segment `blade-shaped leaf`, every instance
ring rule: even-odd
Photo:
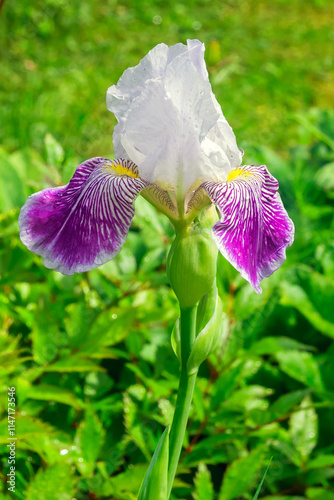
[[[143,481],[138,498],[138,500],[167,500],[167,481],[168,471],[169,449],[169,427],[167,427],[161,437],[156,448],[147,472]]]
[[[261,481],[257,490],[253,498],[253,500],[258,500],[258,497],[260,493],[266,476],[270,466],[271,460],[272,462],[272,456],[267,467],[265,471]]]

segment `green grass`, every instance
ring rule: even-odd
[[[108,87],[117,82],[124,69],[137,63],[155,44],[163,42],[169,45],[196,37],[207,44],[206,55],[214,91],[243,148],[250,142],[271,146],[276,150],[284,152],[298,141],[295,113],[313,106],[324,106],[333,100],[333,61],[331,52],[334,30],[331,20],[334,14],[333,2],[304,0],[263,2],[257,0],[221,2],[217,1],[164,2],[110,1],[106,3],[54,0],[43,2],[39,0],[33,3],[6,4],[2,14],[1,46],[2,78],[1,114],[5,127],[1,127],[0,140],[11,150],[31,145],[41,151],[44,134],[49,131],[61,142],[67,153],[74,153],[81,157],[112,154],[111,140],[115,119],[105,108],[105,93]],[[154,24],[156,16],[160,16],[161,24]]]
[[[320,1],[260,1],[121,2],[38,1],[6,2],[1,13],[0,122],[0,407],[0,500],[12,498],[47,500],[95,499],[134,500],[156,445],[166,425],[170,424],[177,384],[178,364],[170,346],[170,335],[179,310],[166,278],[166,255],[174,234],[166,217],[159,215],[142,199],[136,201],[136,214],[127,242],[118,257],[100,269],[67,278],[44,268],[40,258],[26,250],[18,238],[17,213],[28,195],[47,186],[67,182],[79,161],[97,155],[112,157],[112,134],[116,121],[105,105],[105,92],[129,66],[135,65],[157,43],[173,44],[194,37],[206,43],[206,57],[213,89],[249,163],[265,163],[280,183],[280,193],[296,228],[296,238],[283,267],[263,283],[263,293],[260,297],[221,256],[218,266],[218,288],[224,307],[228,347],[221,346],[200,369],[187,435],[173,494],[175,500],[251,500],[255,495],[271,456],[272,461],[259,494],[262,500],[333,500],[334,481],[334,344],[334,242],[333,238],[334,160],[334,114],[329,108],[333,98],[333,2]],[[4,480],[7,473],[7,387],[17,387],[17,494],[9,496]]]

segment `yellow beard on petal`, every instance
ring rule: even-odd
[[[115,172],[119,175],[126,175],[135,178],[139,178],[139,175],[134,172],[125,166],[119,163],[118,164],[114,163],[110,164],[112,165],[105,164],[105,168],[110,171]]]
[[[246,171],[245,170],[241,168],[237,168],[229,172],[229,173],[226,180],[228,182],[233,180],[239,177],[249,177],[254,175],[253,173]]]

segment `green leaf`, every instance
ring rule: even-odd
[[[315,178],[317,185],[326,191],[330,192],[334,190],[334,162],[331,162],[321,167],[316,173]]]
[[[260,493],[266,476],[270,466],[271,460],[272,462],[272,456],[267,467],[265,471],[259,486],[253,498],[253,500],[258,500],[258,497]]]
[[[242,380],[242,372],[244,368],[244,363],[239,359],[229,367],[229,370],[225,370],[220,376],[214,386],[212,395],[211,404],[211,408],[214,409],[218,407],[221,403],[227,400],[231,396]]]
[[[301,390],[292,392],[281,396],[270,406],[268,410],[271,415],[272,413],[272,419],[281,417],[284,415],[296,405],[300,403],[310,392],[310,389]]]
[[[291,377],[303,383],[309,387],[320,390],[323,390],[323,385],[320,372],[319,367],[314,357],[309,352],[291,351],[285,352],[278,352],[275,356],[279,364],[281,370]]]
[[[135,308],[111,308],[98,315],[93,323],[86,340],[82,344],[80,348],[81,352],[93,353],[98,352],[100,346],[111,346],[120,343],[131,331],[136,312]]]
[[[57,355],[59,347],[59,328],[52,315],[43,311],[38,311],[32,331],[33,353],[35,361],[39,364],[44,364],[52,362]]]
[[[320,488],[308,488],[306,491],[306,495],[307,499],[314,500],[334,500],[334,492],[328,489],[318,487]]]
[[[141,264],[140,269],[143,273],[148,273],[162,266],[165,261],[166,257],[166,252],[165,248],[160,246],[161,247],[155,248],[147,252],[142,260]]]
[[[297,285],[293,285],[289,283],[283,282],[281,286],[282,290],[282,297],[281,301],[283,305],[287,305],[295,307],[314,327],[325,335],[329,336],[330,338],[334,338],[334,323],[328,320],[322,316],[313,304],[303,288]],[[330,289],[334,290],[333,284]],[[332,284],[332,280],[328,285]]]
[[[45,469],[40,469],[37,473],[27,489],[25,500],[49,500],[51,499],[72,500],[75,493],[75,485],[72,470],[70,464],[65,463],[61,464],[61,463]]]
[[[45,146],[46,155],[47,163],[52,166],[56,166],[60,164],[62,164],[63,161],[65,156],[64,151],[62,147],[54,137],[49,133],[47,133],[44,140]]]
[[[211,480],[211,476],[210,472],[207,467],[203,462],[198,465],[198,470],[194,481],[195,483],[194,500],[214,500],[214,490],[213,485]]]
[[[300,410],[296,411],[290,418],[289,427],[289,431],[296,450],[299,452],[303,462],[304,462],[317,444],[318,430],[318,418],[316,413],[310,396],[306,396],[300,406]]]
[[[51,435],[56,431],[51,425],[46,423],[41,420],[27,416],[16,416],[16,423],[15,436],[17,437],[18,441],[26,439],[28,437],[35,437],[39,435]],[[0,443],[8,443],[8,422],[7,418],[0,422]]]
[[[75,442],[80,451],[81,456],[78,460],[77,466],[80,472],[88,475],[92,474],[95,468],[95,463],[103,443],[105,432],[100,421],[92,409],[89,408],[86,412],[84,421],[82,421],[76,433]]]
[[[23,398],[20,394],[24,395],[24,399],[32,399],[46,401],[53,401],[68,405],[80,410],[84,405],[80,399],[76,398],[74,394],[70,391],[61,387],[59,387],[43,383],[36,385],[30,385],[28,381],[24,379],[17,379],[18,391],[20,398],[21,402]]]
[[[323,142],[328,145],[331,149],[334,149],[334,141],[327,134],[323,132],[320,128],[313,124],[306,114],[298,113],[296,113],[295,117],[303,127],[316,137],[318,140]]]
[[[46,165],[41,156],[34,150],[30,148],[24,148],[13,153],[8,157],[12,165],[19,175],[23,183],[36,190],[46,186],[42,179],[53,178],[50,171],[50,167]]]
[[[314,350],[313,347],[306,344],[301,343],[293,339],[286,337],[270,337],[270,336],[262,339],[255,343],[250,350],[250,353],[257,355],[274,354],[281,351],[294,350]]]
[[[139,493],[138,500],[167,500],[167,487],[168,471],[169,449],[169,427],[167,427],[161,437],[156,448]]]
[[[285,496],[278,495],[280,496],[275,496],[269,495],[271,496],[262,497],[261,500],[305,500],[305,497],[295,496],[291,496],[289,495],[287,496],[283,495]]]
[[[222,486],[219,495],[218,500],[234,500],[251,489],[256,481],[258,473],[262,466],[265,455],[265,446],[259,446],[253,450],[245,457],[243,457],[233,462],[228,468],[224,476]]]
[[[104,371],[104,368],[98,365],[89,359],[86,359],[83,355],[77,354],[79,355],[72,355],[58,361],[43,368],[45,372],[75,372],[98,371]]]
[[[308,469],[313,469],[334,466],[334,455],[321,455],[310,461],[306,464]]]
[[[144,430],[141,419],[138,416],[138,410],[136,405],[130,397],[128,393],[125,393],[123,398],[124,404],[124,421],[127,432],[128,439],[134,442],[142,452],[147,459],[151,458],[146,437],[144,435]]]
[[[1,154],[0,157],[0,180],[1,178],[0,187],[0,212],[5,212],[16,207],[21,207],[26,200],[27,195],[22,181],[16,171],[8,160],[7,157]]]
[[[92,317],[93,313],[91,309],[87,308],[87,305],[83,302],[79,302],[77,303],[73,303],[66,307],[65,327],[68,338],[70,347],[77,347],[81,345],[84,341],[86,337],[87,333]]]
[[[87,478],[87,483],[91,491],[96,495],[97,499],[124,500],[136,500],[137,498],[138,492],[147,468],[147,466],[140,464],[136,465],[130,464],[128,468],[124,472],[120,472],[111,477],[107,474],[102,478],[96,475],[92,476],[91,478]],[[113,451],[111,456],[112,456],[113,460],[117,461],[117,455]]]

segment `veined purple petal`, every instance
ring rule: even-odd
[[[134,214],[133,202],[140,191],[149,184],[138,178],[136,167],[131,161],[119,160],[111,161],[97,156],[80,164],[69,184],[60,187],[45,189],[30,196],[21,210],[19,218],[20,238],[29,250],[43,257],[45,266],[68,275],[93,269],[112,259],[120,250],[124,243]]]
[[[261,293],[260,281],[264,278],[269,276],[283,264],[286,258],[286,248],[292,245],[294,234],[294,226],[285,209],[277,192],[278,188],[278,182],[268,171],[265,166],[243,166],[230,172],[226,183],[204,182],[202,186],[219,209],[222,219],[214,225],[212,229],[213,236],[219,249],[223,255],[241,274],[245,279],[249,281],[257,293]]]

